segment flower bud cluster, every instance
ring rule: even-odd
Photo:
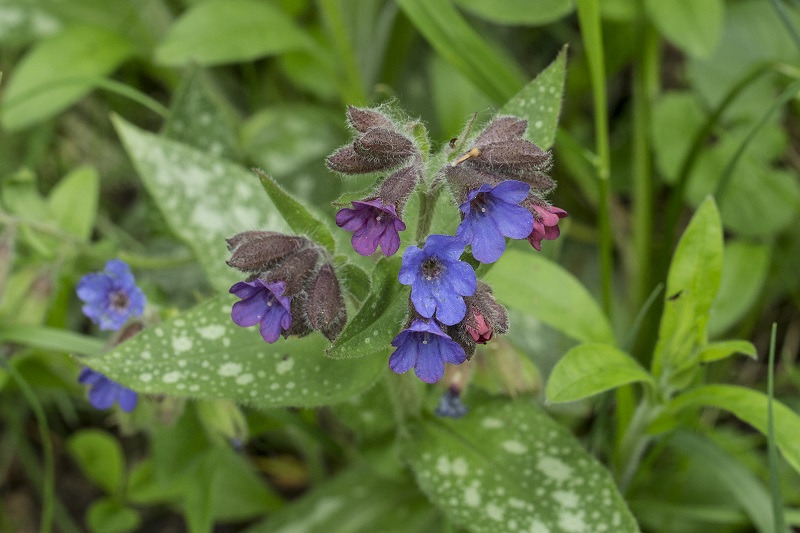
[[[415,142],[410,138],[387,116],[375,110],[349,107],[347,113],[349,126],[356,133],[353,142],[340,148],[326,159],[327,166],[332,170],[341,174],[350,175],[380,172],[388,174],[380,182],[375,191],[364,199],[352,201],[352,208],[343,208],[336,215],[336,225],[354,233],[351,242],[356,252],[365,256],[373,255],[379,246],[383,254],[389,257],[398,251],[400,244],[399,232],[405,230],[406,226],[402,219],[403,208],[418,182],[422,171],[422,155]]]
[[[342,330],[346,321],[346,312],[338,278],[325,252],[308,238],[266,231],[248,231],[237,235],[227,240],[228,248],[232,255],[227,264],[250,275],[247,281],[238,282],[231,287],[230,292],[242,299],[233,305],[232,318],[237,325],[247,327],[258,324],[262,338],[269,343],[277,341],[281,334],[303,336],[315,330],[319,331],[330,340],[334,340]]]

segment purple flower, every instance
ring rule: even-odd
[[[536,214],[532,232],[526,238],[534,248],[539,251],[541,250],[541,240],[553,240],[560,236],[560,231],[558,224],[561,218],[565,218],[568,214],[565,210],[552,206],[545,206],[534,205],[530,207]]]
[[[463,297],[472,295],[476,289],[477,282],[475,272],[469,264],[459,260],[464,248],[464,243],[455,237],[435,234],[427,238],[423,249],[410,245],[404,253],[398,278],[401,284],[411,285],[411,300],[418,314],[426,318],[431,318],[435,312],[437,320],[447,325],[454,325],[461,321],[466,313],[466,306]]]
[[[119,330],[129,318],[139,316],[143,313],[145,305],[145,297],[142,291],[138,288],[127,264],[120,260],[114,259],[107,262],[102,272],[88,274],[82,277],[77,286],[76,292],[78,296],[85,304],[82,308],[83,313],[94,322],[98,324],[101,330]]]
[[[469,407],[468,407],[462,403],[459,393],[451,389],[449,389],[444,392],[439,401],[439,403],[434,412],[434,414],[440,417],[460,418],[466,415],[469,411]]]
[[[409,327],[398,334],[391,343],[396,349],[389,359],[389,366],[395,373],[404,373],[413,367],[418,378],[427,383],[434,383],[441,379],[444,372],[444,363],[461,364],[466,360],[466,355],[462,347],[445,334],[434,320],[416,318]]]
[[[356,252],[364,256],[373,255],[380,244],[382,252],[385,256],[390,256],[396,253],[399,248],[400,240],[398,232],[405,230],[406,224],[396,215],[396,208],[392,205],[384,205],[380,198],[375,200],[357,201],[352,202],[354,207],[341,209],[336,215],[336,224],[348,231],[354,232],[351,241]]]
[[[534,226],[534,218],[530,211],[519,205],[528,196],[530,185],[514,180],[507,180],[494,187],[485,184],[469,193],[466,201],[459,206],[465,217],[457,229],[456,236],[472,246],[472,255],[482,263],[492,263],[498,260],[506,248],[505,237],[524,239],[530,235]]]
[[[260,323],[260,334],[267,343],[275,343],[280,336],[281,330],[287,331],[292,326],[292,318],[290,310],[290,297],[283,296],[286,284],[282,281],[268,283],[259,278],[251,282],[239,282],[233,285],[229,292],[242,299],[233,305],[231,314],[233,322],[242,327],[249,327]]]
[[[134,409],[138,401],[138,394],[134,391],[125,387],[102,374],[84,366],[78,379],[80,383],[90,386],[88,394],[91,405],[97,409],[106,409],[111,407],[116,401],[124,412],[130,412]]]

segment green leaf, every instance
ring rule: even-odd
[[[68,353],[84,355],[96,355],[104,349],[106,343],[96,338],[87,336],[66,330],[35,326],[18,326],[0,329],[0,341],[14,343],[60,353]]]
[[[591,343],[574,347],[562,357],[553,369],[548,379],[546,394],[548,401],[556,403],[579,400],[629,383],[644,382],[655,389],[656,385],[651,375],[628,354],[610,345]]]
[[[725,6],[723,0],[645,0],[645,7],[651,21],[667,39],[691,56],[700,57],[708,57],[714,50],[721,37]]]
[[[751,310],[755,308],[765,282],[768,272],[772,255],[770,247],[764,244],[755,244],[738,240],[726,242],[723,260],[723,267],[719,291],[712,306],[709,324],[709,334],[713,336],[720,334],[735,324]]]
[[[452,521],[476,533],[512,530],[557,533],[572,533],[580,531],[638,532],[638,528],[608,471],[584,450],[567,429],[554,421],[529,399],[516,400],[488,399],[478,402],[469,400],[472,409],[468,416],[458,419],[430,418],[411,427],[402,444],[404,455],[409,462],[421,488]]]
[[[187,144],[212,156],[234,160],[238,160],[238,143],[234,113],[223,99],[213,91],[200,68],[190,67],[186,72],[173,98],[169,116],[162,133],[165,137]]]
[[[765,435],[767,434],[767,396],[760,392],[735,385],[707,385],[677,396],[667,407],[671,412],[702,407],[712,407],[727,410]],[[800,416],[781,402],[774,401],[775,439],[778,447],[789,464],[800,473]]]
[[[51,118],[78,101],[93,89],[98,78],[102,78],[112,72],[135,52],[132,44],[118,34],[91,26],[71,26],[53,37],[38,43],[17,65],[2,99],[2,125],[9,130],[17,130]]]
[[[100,179],[95,169],[91,167],[82,167],[74,170],[67,175],[54,187],[47,200],[51,214],[60,228],[84,241],[88,241],[91,235],[97,210],[99,195]]]
[[[276,511],[283,506],[283,500],[270,489],[254,468],[246,456],[238,455],[228,446],[223,447],[216,447],[209,452],[209,459],[214,466],[212,498],[211,504],[213,517],[218,521],[230,522],[251,519],[264,514]]]
[[[399,333],[408,312],[408,299],[409,287],[399,284],[398,275],[401,262],[398,257],[382,259],[377,263],[373,273],[371,292],[355,316],[347,325],[328,351],[328,356],[335,359],[359,358],[379,352],[383,352],[391,349],[391,340]]]
[[[400,7],[413,24],[437,52],[494,101],[500,103],[507,101],[523,84],[524,76],[519,67],[502,49],[493,47],[477,32],[468,23],[454,7],[449,0],[398,0]]]
[[[371,281],[369,276],[361,267],[349,262],[345,256],[337,256],[335,262],[335,270],[344,287],[357,301],[362,302],[369,295],[371,287]]]
[[[561,107],[565,79],[567,50],[565,46],[557,57],[547,68],[542,71],[519,92],[500,109],[499,114],[515,115],[528,121],[528,129],[525,134],[526,138],[544,150],[549,149],[554,144]]]
[[[509,307],[534,317],[578,341],[615,344],[615,338],[607,319],[595,301],[583,285],[570,273],[557,264],[532,251],[528,253],[509,249],[483,279],[492,286],[495,297]]]
[[[110,434],[98,429],[85,429],[73,434],[67,442],[67,446],[72,456],[80,466],[87,478],[104,489],[109,496],[117,496],[121,493],[125,465],[123,453],[119,442]]]
[[[534,26],[547,24],[559,20],[574,10],[574,0],[540,0],[533,2],[526,0],[455,0],[456,4],[482,18],[495,23],[510,25],[527,25]]]
[[[298,49],[308,45],[308,36],[281,9],[271,4],[254,0],[209,0],[193,6],[175,23],[155,53],[156,61],[164,65],[177,66],[194,63],[206,66],[249,61]]]
[[[757,359],[757,352],[755,346],[751,343],[747,341],[737,340],[723,341],[708,344],[702,348],[698,358],[700,362],[707,363],[723,359],[735,354],[740,353],[751,357]]]
[[[326,358],[323,354],[327,341],[317,333],[301,338],[280,339],[274,344],[265,343],[255,328],[240,328],[231,321],[230,312],[234,298],[228,295],[209,300],[167,322],[148,328],[110,352],[82,362],[130,388],[142,393],[213,399],[223,398],[264,408],[289,406],[306,407],[325,405],[344,400],[371,387],[387,367],[385,359],[378,357],[355,361],[342,361]]]
[[[694,137],[706,120],[705,113],[695,93],[688,91],[667,91],[658,97],[652,108],[652,118],[650,122],[650,133],[656,164],[662,178],[668,183],[674,184],[684,160],[688,155]]]
[[[335,242],[327,224],[318,219],[302,204],[282,189],[274,179],[259,169],[254,169],[264,189],[292,230],[298,234],[304,234],[325,247],[331,254],[335,253]]]
[[[136,510],[125,506],[118,501],[108,498],[103,498],[92,503],[87,513],[87,522],[92,533],[125,533],[137,530],[141,524],[141,517]]]
[[[659,331],[659,338],[653,363],[653,373],[658,376],[665,367],[680,371],[697,361],[692,359],[693,346],[706,343],[706,328],[710,309],[719,287],[722,267],[723,245],[722,229],[718,211],[713,199],[709,197],[702,204],[693,217],[681,238],[672,259],[668,275],[664,310]]]
[[[442,530],[433,523],[436,513],[410,479],[403,478],[397,479],[387,478],[361,464],[351,468],[314,488],[313,490],[263,522],[248,529],[245,533],[288,533],[292,532],[315,533],[354,533],[367,532],[400,533]]]
[[[243,231],[255,229],[286,232],[289,228],[274,205],[264,194],[255,177],[250,172],[235,164],[218,159],[184,144],[169,140],[141,130],[115,116],[113,121],[126,149],[145,185],[156,201],[172,231],[190,246],[212,285],[219,290],[226,290],[243,276],[227,266],[225,262],[229,255],[225,239]]]
[[[186,485],[183,497],[183,514],[190,533],[212,533],[214,520],[212,511],[213,491],[213,480],[215,468],[215,457],[213,453],[209,453],[200,459],[193,476],[196,482]]]

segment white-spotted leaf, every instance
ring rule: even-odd
[[[601,531],[620,533],[639,532],[638,527],[607,470],[587,453],[568,431],[549,417],[530,399],[515,400],[487,399],[476,402],[477,396],[468,399],[472,409],[465,417],[458,419],[432,418],[413,426],[402,447],[421,488],[452,521],[475,533],[506,531],[562,533]]]
[[[265,343],[255,328],[240,328],[231,321],[230,313],[235,297],[227,296],[211,299],[167,322],[147,328],[109,353],[81,361],[88,366],[141,393],[164,394],[186,397],[216,399],[223,398],[260,407],[298,406],[303,407],[326,405],[344,400],[371,387],[383,372],[387,365],[381,357],[342,362],[323,357],[327,341],[317,333],[301,338],[280,339],[274,344]]]
[[[114,123],[126,149],[150,194],[154,197],[165,219],[175,234],[191,247],[210,282],[217,289],[226,290],[243,276],[226,265],[229,254],[224,240],[243,231],[255,229],[288,232],[289,228],[270,199],[265,195],[255,175],[240,166],[214,157],[184,144],[166,139],[144,131],[116,117]]]

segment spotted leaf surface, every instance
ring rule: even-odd
[[[106,354],[82,360],[84,364],[141,393],[160,394],[199,398],[224,398],[260,407],[300,406],[305,407],[324,405],[344,400],[371,387],[387,366],[385,360],[336,361],[323,356],[327,341],[317,333],[301,338],[280,339],[274,344],[267,344],[261,338],[256,328],[240,328],[231,321],[230,313],[235,297],[226,296],[212,299],[162,324],[150,327]]]
[[[126,149],[149,192],[153,196],[172,230],[191,247],[213,286],[226,291],[235,282],[240,280],[240,275],[224,263],[228,256],[225,239],[243,231],[255,229],[290,232],[288,226],[273,203],[264,193],[256,176],[240,166],[217,158],[184,144],[146,132],[116,117],[114,123]]]
[[[473,410],[461,419],[430,419],[415,426],[404,445],[404,450],[421,487],[452,521],[473,532],[578,533],[623,533],[640,531],[608,472],[586,452],[567,430],[556,423],[528,398],[510,402],[491,398],[480,402],[469,400]]]
[[[549,149],[555,141],[556,131],[560,114],[566,67],[566,48],[564,48],[553,62],[500,109],[499,114],[515,115],[528,120],[528,128],[525,137],[544,150]]]

